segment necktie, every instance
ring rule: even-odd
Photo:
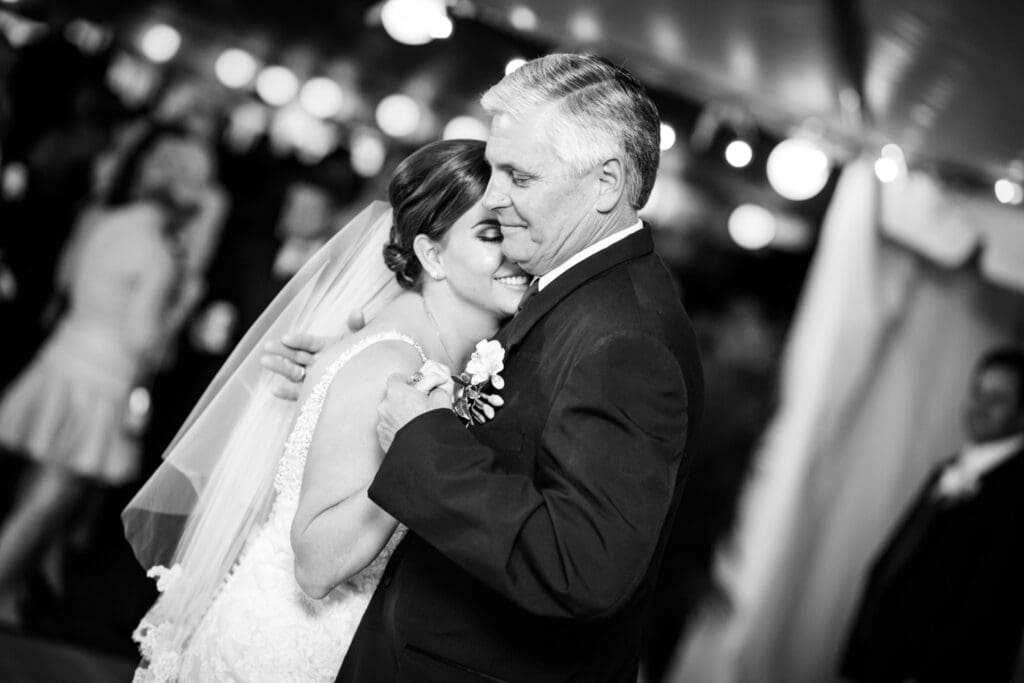
[[[525,307],[530,299],[539,292],[539,284],[540,278],[534,278],[534,279],[524,294],[517,308],[517,314],[521,312]]]

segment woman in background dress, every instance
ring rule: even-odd
[[[89,484],[119,485],[136,477],[140,458],[139,443],[125,424],[132,389],[154,371],[168,342],[199,295],[196,280],[184,277],[185,263],[178,235],[204,194],[214,169],[206,147],[178,130],[154,129],[127,158],[109,195],[84,209],[62,256],[57,275],[59,289],[67,293],[67,307],[51,335],[32,361],[8,388],[0,404],[0,445],[32,461],[21,482],[18,499],[0,529],[0,622],[20,624],[19,597],[20,587],[38,556],[76,508]]]

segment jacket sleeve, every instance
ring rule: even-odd
[[[687,390],[677,361],[662,343],[639,332],[626,332],[599,339],[576,361],[554,399],[552,410],[540,436],[535,476],[529,477],[503,469],[495,451],[481,444],[449,410],[428,412],[400,430],[370,489],[370,497],[459,566],[527,611],[544,616],[597,619],[614,613],[628,602],[646,573],[670,506],[687,436]]]

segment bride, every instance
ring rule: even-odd
[[[294,278],[239,344],[172,444],[164,462],[123,513],[128,540],[162,592],[133,635],[144,658],[135,681],[274,680],[333,681],[359,621],[391,553],[406,530],[367,498],[366,490],[383,456],[376,437],[377,409],[389,374],[415,372],[428,358],[461,369],[476,343],[493,335],[501,319],[514,313],[529,280],[525,273],[502,257],[500,226],[480,202],[489,177],[481,141],[434,142],[411,155],[397,169],[389,185],[390,206],[371,206],[342,231]],[[270,373],[260,371],[259,357],[264,345],[292,328],[341,339],[317,356],[296,404],[273,398]],[[370,322],[357,332],[346,332],[347,321],[364,318]]]

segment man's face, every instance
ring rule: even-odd
[[[501,226],[503,238],[502,249],[508,259],[518,264],[527,272],[536,276],[544,275],[590,244],[597,233],[598,214],[595,205],[599,189],[598,168],[591,169],[581,177],[573,173],[573,169],[556,155],[547,132],[553,104],[531,109],[518,120],[504,113],[494,116],[485,154],[493,172],[483,198],[484,205],[495,213]]]
[[[974,442],[981,443],[1007,437],[1024,431],[1024,408],[1021,404],[1024,400],[1015,373],[1004,367],[994,365],[978,372],[973,379],[970,391],[966,416],[969,435]]]

